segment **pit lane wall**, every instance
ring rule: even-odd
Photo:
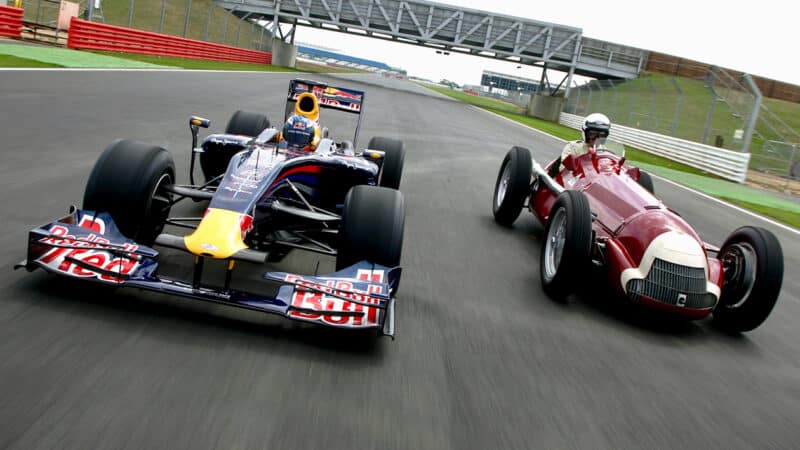
[[[647,131],[612,124],[611,139],[636,148],[707,172],[732,181],[743,183],[746,177],[751,153],[736,152],[694,142],[662,135]],[[580,129],[585,117],[561,112],[559,118],[559,123],[574,129]]]
[[[164,56],[235,62],[254,63],[270,65],[273,61],[271,53],[167,35],[130,28],[87,21],[73,17],[70,24],[67,47],[72,49],[95,50]]]
[[[19,39],[21,36],[23,26],[22,22],[24,9],[0,5],[0,36],[10,37]]]

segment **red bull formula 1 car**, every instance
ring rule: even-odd
[[[596,269],[621,297],[645,306],[671,312],[690,320],[711,316],[722,328],[735,332],[749,331],[757,327],[768,317],[778,298],[783,278],[783,259],[781,246],[775,235],[762,227],[744,226],[731,233],[719,248],[706,243],[680,215],[666,206],[654,195],[652,180],[647,173],[625,163],[624,146],[610,144],[605,147],[591,150],[586,155],[565,158],[562,171],[551,170],[558,159],[543,169],[524,147],[512,147],[503,161],[497,178],[493,201],[493,211],[496,222],[508,227],[517,219],[523,207],[527,207],[545,227],[540,259],[540,278],[543,289],[552,299],[561,300],[576,292],[590,269]]]
[[[287,97],[287,109],[317,121],[321,107],[358,115],[354,141],[334,141],[326,129],[314,152],[295,151],[282,145],[279,130],[272,128],[264,115],[238,110],[229,121],[225,134],[211,134],[197,147],[199,127],[209,127],[209,120],[191,117],[192,149],[189,185],[177,185],[173,158],[165,149],[135,141],[118,139],[103,151],[88,178],[81,210],[73,207],[65,217],[36,228],[29,233],[27,259],[14,267],[31,271],[38,268],[61,275],[119,286],[139,288],[277,314],[296,320],[349,329],[375,329],[380,334],[394,336],[394,306],[401,275],[400,263],[406,209],[399,188],[405,153],[402,141],[374,137],[363,151],[355,152],[365,92],[304,80],[292,80]],[[232,276],[240,264],[281,260],[292,248],[335,257],[336,272],[326,275],[264,272],[266,286],[250,291],[237,289]],[[168,277],[159,272],[159,246],[177,249],[191,256],[192,276],[187,280]],[[171,217],[171,207],[184,199],[209,203],[201,217]],[[222,260],[223,273],[216,284],[209,282],[210,260]],[[193,175],[195,155],[199,155],[205,182],[195,184]],[[163,233],[165,225],[188,230],[182,235]]]

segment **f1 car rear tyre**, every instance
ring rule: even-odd
[[[228,123],[225,130],[225,134],[241,135],[245,136],[254,137],[258,136],[262,131],[270,126],[270,122],[266,116],[262,114],[238,110],[233,114]],[[237,147],[229,149],[220,149],[217,151],[209,151],[200,154],[200,165],[206,182],[210,181],[224,173],[227,168],[231,157],[241,149]]]
[[[155,239],[162,231],[171,206],[171,197],[164,187],[175,183],[175,168],[173,160],[168,151],[163,148],[131,140],[117,140],[107,147],[99,157],[88,179],[83,200],[83,209],[109,213],[122,234],[142,245],[152,245]]]
[[[379,185],[393,189],[399,189],[403,170],[405,154],[404,144],[402,141],[388,138],[378,137],[374,137],[369,141],[368,148],[370,149],[383,151],[385,154],[381,170]]]
[[[640,170],[638,183],[648,191],[652,194],[655,194],[653,183],[651,176],[647,172]]]
[[[776,303],[781,288],[784,269],[784,263],[781,246],[774,234],[767,230],[759,227],[745,226],[734,231],[724,242],[719,253],[719,258],[722,262],[724,279],[720,300],[713,313],[714,322],[727,331],[738,332],[749,331],[759,326],[768,316]]]
[[[357,185],[350,189],[345,198],[336,261],[337,271],[364,260],[389,267],[399,266],[402,251],[405,215],[404,199],[401,192],[389,188],[364,185]]]
[[[511,148],[503,160],[496,182],[493,199],[493,213],[496,222],[509,228],[518,217],[523,207],[525,199],[529,194],[532,166],[530,151],[524,148],[515,146]]]
[[[548,296],[557,301],[564,301],[568,296],[576,291],[576,280],[585,276],[586,271],[589,267],[592,242],[591,215],[590,205],[586,196],[578,191],[567,190],[559,194],[552,209],[544,231],[545,240],[542,245],[540,261],[540,276],[543,289]]]

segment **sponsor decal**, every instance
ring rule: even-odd
[[[356,328],[361,327],[374,327],[379,325],[378,319],[379,309],[345,300],[350,299],[365,303],[379,304],[381,300],[369,294],[382,294],[384,286],[380,284],[368,284],[366,291],[355,289],[352,282],[340,280],[327,280],[325,286],[306,279],[299,275],[287,274],[285,281],[316,289],[323,292],[309,291],[295,288],[291,302],[292,307],[315,311],[329,311],[360,312],[365,314],[358,316],[341,316],[328,314],[294,311],[290,311],[289,317],[309,321],[344,327]],[[357,278],[365,282],[384,283],[384,270],[359,270]],[[336,297],[329,295],[336,293]]]
[[[68,245],[75,248],[54,247],[35,260],[47,266],[52,270],[76,277],[87,278],[96,278],[102,281],[117,283],[122,283],[122,278],[92,271],[73,263],[73,259],[107,272],[112,272],[124,275],[131,275],[140,265],[138,260],[118,256],[109,251],[109,240],[99,236],[106,231],[104,220],[88,215],[84,215],[79,226],[95,232],[88,235],[77,237],[69,234],[69,229],[61,225],[54,225],[48,230],[52,236],[40,239],[39,243],[47,245]],[[122,249],[133,253],[140,247],[136,244],[124,243]]]

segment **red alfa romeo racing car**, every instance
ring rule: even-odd
[[[755,329],[768,317],[778,298],[783,278],[783,257],[779,241],[769,230],[746,225],[732,232],[719,248],[703,241],[698,234],[680,215],[663,204],[653,193],[652,182],[648,174],[625,162],[624,146],[608,143],[578,157],[568,156],[562,161],[564,168],[558,173],[553,166],[559,159],[542,169],[525,148],[513,147],[504,158],[498,174],[493,199],[493,211],[496,222],[510,227],[525,206],[544,224],[544,237],[540,258],[540,276],[543,289],[551,298],[561,300],[574,293],[589,268],[597,268],[618,294],[634,302],[675,313],[687,319],[701,319],[709,315],[725,329],[738,332]]]

